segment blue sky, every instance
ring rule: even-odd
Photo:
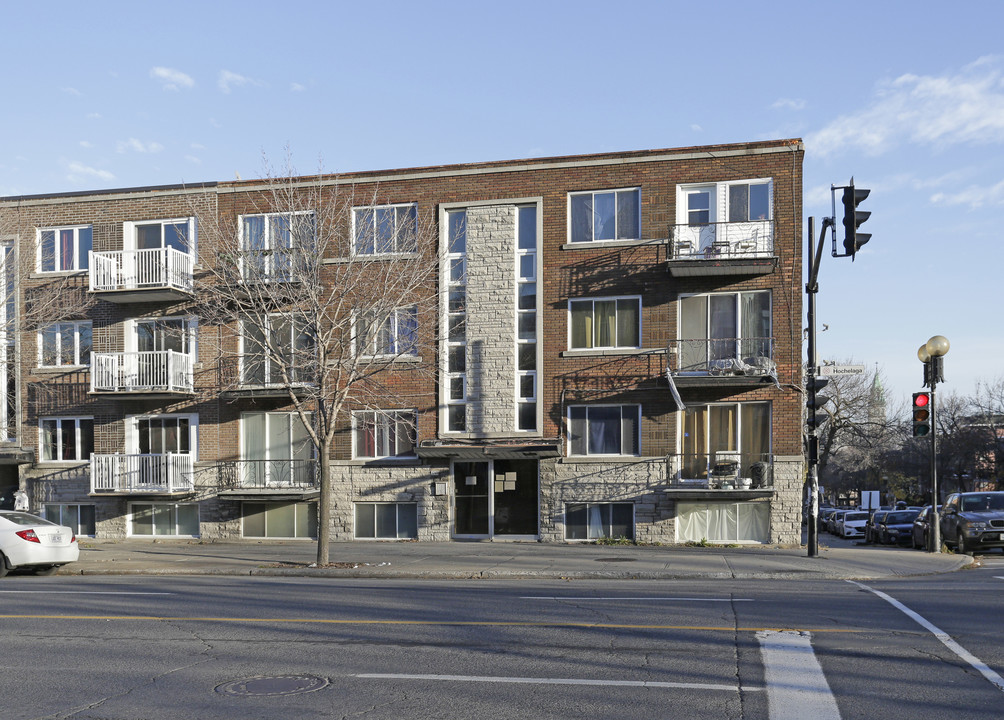
[[[873,214],[864,229],[874,236],[855,261],[823,255],[818,302],[820,356],[880,367],[893,405],[920,387],[919,345],[936,333],[950,338],[943,390],[970,394],[978,381],[1004,376],[1004,334],[998,324],[1004,236],[1004,2],[974,0],[950,10],[943,2],[630,2],[292,2],[93,2],[3,3],[5,109],[0,115],[0,196],[258,177],[265,157],[280,165],[288,147],[299,172],[334,172],[800,137],[806,141],[804,210],[818,219],[831,214],[830,185],[855,181],[873,192],[862,206]]]

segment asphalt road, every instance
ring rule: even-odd
[[[1004,661],[1004,628],[1001,624],[1004,558],[988,557],[982,568],[944,575],[877,582],[748,580],[519,582],[511,581],[380,581],[253,577],[7,577],[0,586],[4,699],[0,717],[123,720],[246,718],[569,718],[836,718],[989,719],[1004,716]]]

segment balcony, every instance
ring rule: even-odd
[[[298,500],[318,496],[318,465],[316,460],[272,459],[274,460],[247,460],[225,461],[217,463],[217,478],[220,495],[238,499]]]
[[[741,222],[724,222],[695,225],[682,224],[671,226],[668,271],[675,277],[767,274],[774,270],[777,260],[774,250],[774,222],[767,220]]]
[[[102,293],[102,299],[118,303],[184,300],[193,293],[193,257],[172,247],[150,249],[95,252],[90,253],[89,288],[91,292]]]
[[[171,350],[156,351],[108,353],[92,353],[91,368],[91,393],[111,393],[152,397],[170,397],[181,394],[190,394],[194,391],[193,376],[193,363],[190,355]]]
[[[715,453],[693,454],[679,454],[667,456],[668,491],[678,495],[694,490],[702,497],[723,495],[741,497],[767,497],[773,495],[773,468],[771,455],[748,454],[735,451],[720,451]]]
[[[135,495],[148,494],[171,494],[192,492],[194,488],[193,479],[193,459],[189,454],[92,454],[91,459],[91,493]]]
[[[723,386],[728,385],[743,386],[768,381],[775,382],[777,372],[776,363],[773,358],[773,338],[716,338],[712,339],[696,339],[670,340],[667,350],[667,372],[672,375],[676,386]]]

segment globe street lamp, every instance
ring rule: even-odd
[[[930,387],[930,449],[931,501],[932,507],[929,534],[929,551],[939,553],[941,548],[939,512],[938,514],[939,495],[937,480],[937,445],[935,397],[937,382],[943,382],[943,358],[951,348],[947,338],[941,335],[935,335],[918,349],[918,358],[924,365],[924,385]]]

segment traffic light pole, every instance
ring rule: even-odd
[[[807,404],[811,409],[808,415],[808,479],[810,496],[807,523],[807,557],[818,557],[818,518],[819,510],[818,459],[818,441],[815,415],[816,399],[816,386],[815,379],[818,368],[816,341],[815,299],[818,292],[818,274],[826,231],[833,222],[833,218],[824,218],[818,243],[814,249],[811,242],[814,236],[814,217],[808,217],[808,225],[810,242],[807,247],[809,274],[806,286],[807,300],[808,337],[807,368]]]

